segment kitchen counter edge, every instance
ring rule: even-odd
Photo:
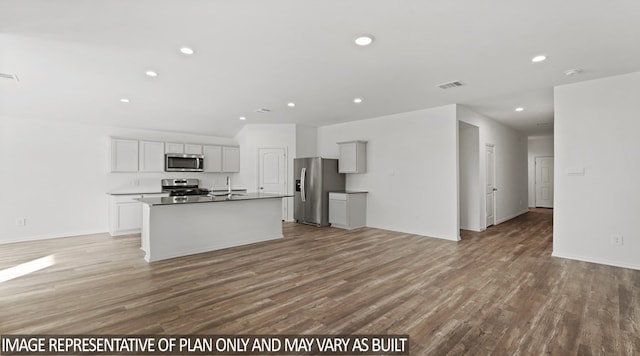
[[[216,203],[237,201],[241,201],[265,199],[272,199],[293,197],[293,195],[267,194],[266,193],[246,193],[248,194],[235,195],[229,198],[225,195],[219,196],[197,196],[175,197],[151,198],[147,198],[135,199],[143,203],[151,206],[172,205],[192,204],[201,203]]]

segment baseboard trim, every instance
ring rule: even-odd
[[[528,212],[529,211],[528,208],[521,211],[503,218],[496,220],[496,225],[500,224],[507,221],[517,217]]]
[[[585,262],[611,266],[616,267],[625,268],[629,269],[640,270],[640,265],[638,265],[623,263],[618,262],[609,260],[596,258],[577,255],[554,252],[552,253],[552,257],[562,258],[567,259],[580,261]]]
[[[0,241],[0,245],[4,244],[24,242],[43,240],[61,238],[81,236],[88,235],[102,234],[106,234],[110,237],[112,236],[106,231],[88,230],[90,231],[79,232],[75,232],[56,234],[50,234],[40,235],[28,237],[8,239],[9,240]]]
[[[475,227],[477,226],[472,227],[468,226],[460,226],[460,229],[465,230],[476,232],[478,232],[482,231],[480,227],[479,226]]]

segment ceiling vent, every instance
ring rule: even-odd
[[[17,83],[19,80],[17,76],[17,75],[2,73],[0,73],[0,78],[12,80],[15,80]]]
[[[255,110],[256,113],[267,113],[271,112],[271,110],[266,108],[260,108]]]
[[[439,88],[444,89],[448,89],[462,86],[466,85],[463,82],[459,81],[451,81],[453,82],[449,82],[443,83],[438,85]]]

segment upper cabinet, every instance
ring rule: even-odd
[[[177,143],[167,142],[165,145],[165,153],[184,154],[203,154],[203,146],[199,144],[189,144]]]
[[[178,143],[136,140],[131,139],[111,138],[111,172],[165,172],[165,153],[188,154],[195,154],[204,155],[204,172],[220,172],[231,173],[240,171],[240,151],[239,147],[226,147],[224,146]]]
[[[222,172],[240,172],[240,151],[239,147],[222,147]]]
[[[366,173],[366,149],[367,141],[349,141],[347,142],[339,142],[339,173]]]
[[[138,172],[138,141],[136,140],[111,138],[111,172]]]
[[[165,146],[164,142],[144,141],[139,141],[139,172],[164,172],[164,156]]]
[[[204,161],[204,172],[222,172],[222,146],[213,146],[203,145]]]
[[[203,146],[198,144],[184,144],[184,153],[187,154],[196,154],[200,155],[203,154]]]
[[[165,153],[170,153],[183,154],[186,152],[184,151],[185,145],[182,143],[175,143],[167,142],[165,145]]]

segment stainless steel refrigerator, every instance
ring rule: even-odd
[[[294,179],[295,183],[294,202],[294,220],[298,222],[319,226],[329,226],[328,215],[328,196],[330,191],[341,191],[345,190],[345,175],[338,173],[338,159],[312,158],[298,158],[294,159]]]

